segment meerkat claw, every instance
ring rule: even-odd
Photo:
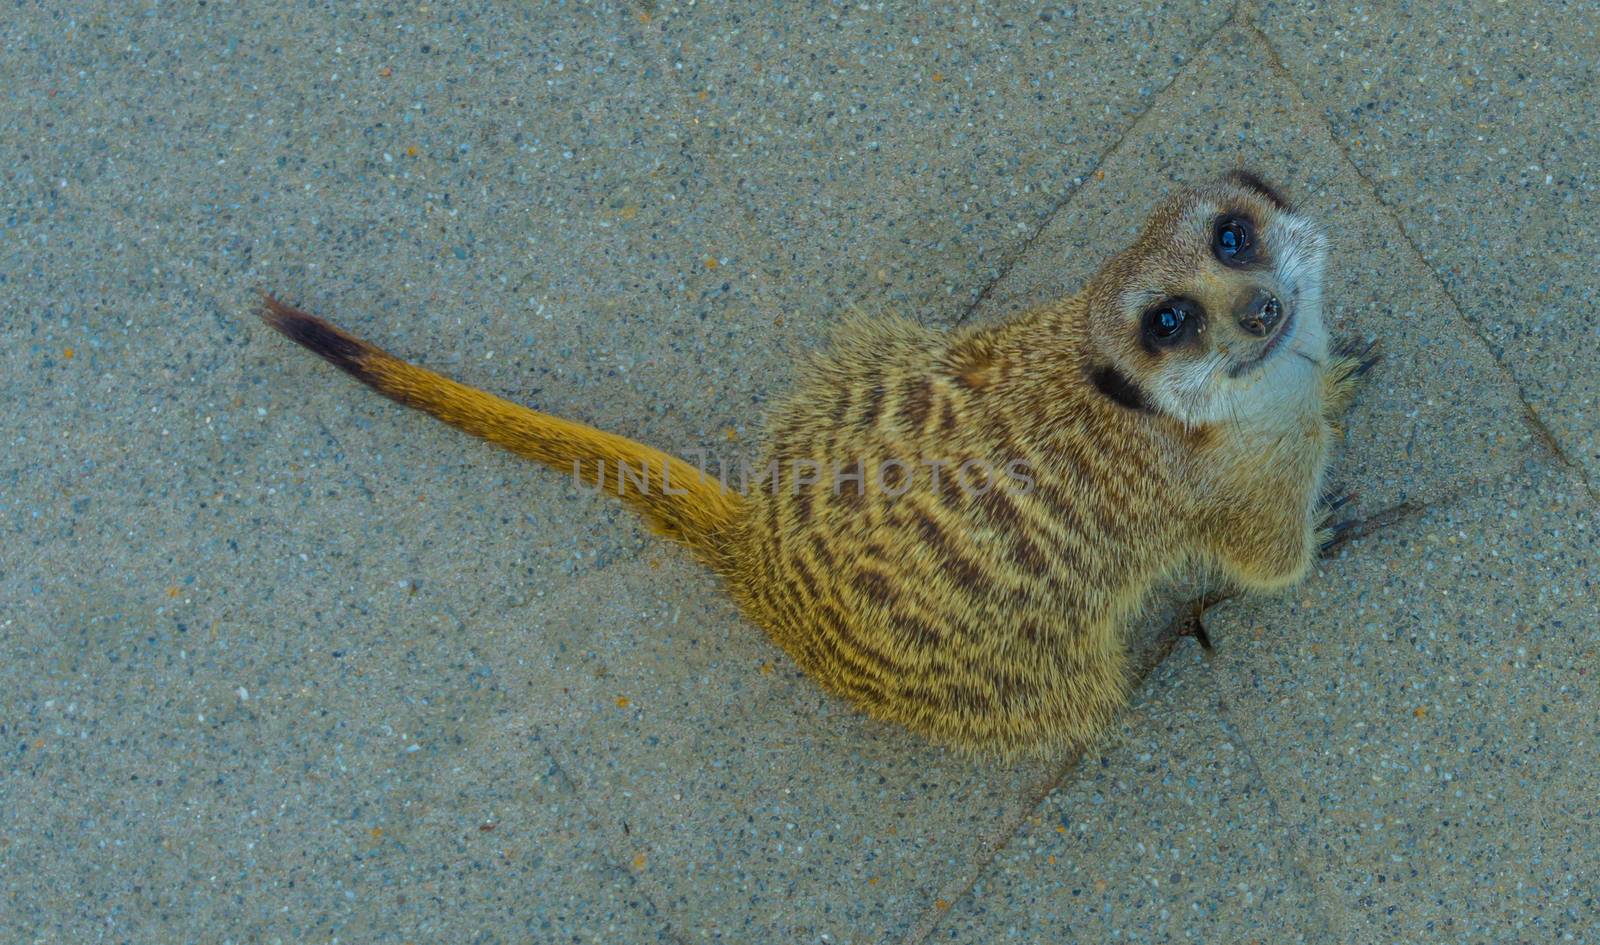
[[[1187,613],[1178,622],[1176,632],[1177,637],[1192,636],[1208,656],[1213,650],[1213,645],[1204,622],[1205,613],[1214,601],[1208,594],[1189,603]]]
[[[1214,651],[1214,646],[1204,622],[1205,615],[1210,608],[1231,598],[1232,594],[1225,592],[1211,592],[1193,600],[1187,606],[1188,612],[1177,623],[1176,636],[1192,636],[1208,656]]]
[[[1178,636],[1192,636],[1207,655],[1215,651],[1207,630],[1200,615],[1195,615],[1183,622],[1178,631]]]
[[[1325,557],[1349,540],[1351,530],[1359,521],[1353,518],[1344,519],[1332,524],[1326,524],[1330,518],[1357,498],[1356,493],[1346,492],[1338,488],[1333,488],[1325,491],[1319,499],[1316,516],[1319,555]]]
[[[1321,539],[1319,550],[1320,556],[1327,557],[1354,537],[1354,528],[1360,523],[1353,519],[1346,519],[1323,528],[1318,535]]]
[[[1355,364],[1350,373],[1355,377],[1362,377],[1383,359],[1379,339],[1374,339],[1365,343],[1353,340],[1340,345],[1336,352],[1336,357],[1352,359]]]
[[[1320,517],[1324,518],[1353,501],[1356,497],[1356,493],[1346,492],[1338,488],[1326,490],[1319,499],[1318,506]]]

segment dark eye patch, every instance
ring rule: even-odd
[[[1161,300],[1145,310],[1140,319],[1141,341],[1146,350],[1153,354],[1165,349],[1174,347],[1193,338],[1202,326],[1204,311],[1198,302],[1188,298],[1174,297]]]
[[[1236,268],[1253,268],[1263,261],[1258,232],[1254,223],[1248,216],[1240,213],[1224,213],[1216,219],[1213,225],[1213,253],[1217,260],[1228,266]]]

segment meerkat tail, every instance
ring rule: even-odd
[[[394,401],[428,413],[443,422],[521,455],[573,475],[617,498],[638,512],[655,532],[705,552],[716,552],[724,540],[724,528],[736,517],[741,499],[716,479],[680,459],[627,438],[527,408],[407,362],[345,332],[326,321],[264,295],[260,317],[273,328]]]

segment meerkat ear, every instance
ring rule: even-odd
[[[1287,211],[1292,211],[1292,206],[1282,194],[1253,172],[1242,169],[1236,169],[1226,174],[1224,179],[1258,193],[1280,210]]]

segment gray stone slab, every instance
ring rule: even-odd
[[[10,312],[0,323],[0,601],[0,926],[46,939],[97,940],[893,940],[941,915],[972,921],[1035,901],[1050,873],[991,874],[971,901],[955,895],[1053,782],[1055,765],[999,766],[947,756],[826,699],[730,608],[713,580],[611,505],[367,394],[254,324],[250,289],[265,286],[463,380],[675,450],[745,444],[790,361],[844,304],[894,307],[939,324],[954,319],[1026,247],[987,313],[1070,284],[1115,245],[1105,221],[1143,214],[1161,186],[1237,149],[1292,182],[1353,253],[1384,251],[1334,288],[1339,318],[1391,340],[1390,372],[1362,400],[1340,468],[1368,505],[1440,501],[1461,483],[1498,480],[1529,447],[1505,384],[1473,343],[1427,344],[1438,291],[1402,255],[1355,183],[1330,168],[1319,115],[1286,96],[1249,42],[1191,52],[1228,13],[1212,4],[906,18],[804,5],[769,11],[473,3],[402,9],[270,5],[21,7],[0,26],[0,277]],[[1527,761],[1535,775],[1506,816],[1534,811],[1535,832],[1487,831],[1519,851],[1502,900],[1473,899],[1471,919],[1559,923],[1581,907],[1563,873],[1591,860],[1593,738],[1568,719],[1534,747],[1562,744],[1569,762]],[[1201,727],[1143,734],[1128,720],[1128,744],[1183,746],[1082,775],[1050,803],[1086,786],[1126,785],[1165,828],[1184,799],[1163,782],[1193,761],[1222,825],[1246,831],[1262,805]],[[1250,841],[1234,861],[1253,890],[1291,912],[1304,892],[1273,846]],[[1108,887],[1112,927],[1131,933],[1164,920],[1158,895]],[[1139,872],[1138,846],[1056,835],[1082,863],[1102,855]],[[1547,673],[1504,719],[1524,725],[1537,691],[1556,698],[1590,680]],[[1090,172],[1171,77],[1181,79],[1096,181]],[[1090,180],[1031,246],[1024,239],[1084,175]],[[1485,855],[1432,872],[1463,890]],[[1178,855],[1197,865],[1209,856],[1197,832]],[[1214,929],[1251,913],[1230,898]],[[1198,873],[1178,885],[1198,901]]]
[[[1037,809],[926,941],[955,943],[1120,942],[1328,942],[1331,925],[1317,903],[1314,883],[1285,837],[1260,767],[1273,761],[1269,745],[1264,756],[1252,757],[1220,710],[1228,695],[1218,689],[1199,647],[1189,642],[1145,679],[1139,698],[1099,749],[1086,755]]]
[[[0,794],[6,819],[0,926],[87,940],[101,933],[168,940],[337,934],[384,941],[424,928],[485,941],[572,934],[605,941],[651,939],[663,928],[571,787],[541,794],[541,747],[486,738],[483,730],[521,698],[496,683],[502,664],[478,614],[520,613],[541,592],[645,547],[633,519],[566,484],[375,398],[260,327],[250,315],[254,286],[271,287],[392,347],[488,388],[672,445],[724,439],[719,409],[745,414],[717,383],[763,362],[716,313],[727,290],[701,250],[728,211],[700,180],[631,9],[477,6],[404,12],[273,7],[27,9],[4,23],[0,271],[11,314],[0,322],[7,411],[0,419],[0,600]],[[708,346],[730,353],[725,373],[688,378],[678,368]],[[493,806],[516,820],[463,847],[478,811]],[[425,803],[439,820],[409,827],[403,805]],[[374,826],[408,836],[405,847],[368,844]],[[506,759],[478,768],[458,756],[479,746]],[[509,856],[489,851],[501,828],[518,834]],[[593,311],[627,314],[598,330]],[[488,783],[499,802],[473,800]]]
[[[295,530],[319,522],[399,518],[439,524],[410,547],[468,542],[503,571],[489,586],[548,579],[639,545],[632,521],[604,504],[563,501],[565,484],[383,404],[262,330],[249,316],[254,286],[281,292],[402,353],[508,395],[680,448],[714,440],[745,411],[725,385],[761,358],[725,336],[732,328],[716,313],[723,280],[703,264],[723,211],[687,156],[654,60],[627,9],[509,11],[486,6],[400,19],[371,9],[336,17],[298,10],[269,15],[228,8],[192,18],[175,10],[129,19],[113,9],[23,17],[6,139],[29,143],[5,190],[13,236],[4,247],[9,288],[40,303],[4,327],[15,372],[53,388],[59,417],[82,432],[62,449],[104,444],[93,481],[104,494],[160,502],[190,493],[323,494],[332,489],[347,501],[272,523]],[[691,379],[676,368],[705,347],[727,348],[734,362]],[[170,469],[127,483],[139,471],[105,459],[119,450],[170,460]],[[428,564],[436,582],[452,578],[453,552]],[[574,537],[593,529],[619,536],[608,545]],[[85,40],[69,54],[55,42],[70,34]],[[43,465],[53,477],[81,458]],[[61,88],[30,75],[71,77]]]
[[[4,276],[24,317],[5,321],[7,378],[53,402],[4,420],[5,600],[3,724],[20,735],[3,781],[15,829],[7,900],[34,926],[79,900],[63,928],[157,929],[183,915],[201,935],[400,935],[422,901],[434,907],[430,928],[514,937],[536,919],[561,929],[655,929],[646,888],[688,929],[832,929],[870,941],[932,904],[944,876],[1010,829],[1036,775],[955,761],[859,719],[789,674],[760,672],[779,655],[723,602],[719,588],[609,505],[369,395],[252,322],[250,288],[266,285],[395,350],[488,388],[675,448],[736,438],[782,356],[744,279],[764,251],[728,223],[739,215],[702,173],[632,12],[478,8],[413,15],[154,11],[138,19],[93,8],[77,19],[40,10],[10,25],[5,139],[29,144],[8,178]],[[532,824],[512,855],[460,864],[481,780],[513,792],[524,773],[471,770],[457,756],[505,705],[508,699],[560,740],[580,806],[512,793],[505,806]],[[666,603],[704,616],[704,636],[738,655],[693,675],[695,642],[667,632]],[[421,797],[454,827],[406,827],[405,799]],[[643,721],[624,730],[612,690],[635,693]],[[749,709],[735,697],[763,680],[780,688]],[[606,716],[572,709],[574,691],[601,700]],[[76,732],[47,722],[67,705],[81,716]],[[650,633],[651,663],[623,644]],[[656,777],[634,800],[637,761]],[[610,568],[649,549],[613,586]],[[615,675],[596,677],[595,638]],[[378,827],[407,845],[368,844]],[[543,878],[520,905],[507,891]],[[814,764],[832,754],[849,774]]]
[[[338,693],[280,693],[270,687],[219,694],[191,715],[164,712],[162,693],[144,690],[118,667],[99,667],[84,658],[77,683],[48,678],[9,687],[4,704],[6,757],[0,770],[1,914],[18,941],[277,941],[670,942],[676,939],[624,868],[603,849],[604,831],[505,691],[485,682],[439,698],[461,717],[404,720],[400,710],[369,718]]]
[[[1592,665],[1600,644],[1600,513],[1576,476],[1534,464],[1356,542],[1348,556],[1320,565],[1308,584],[1279,599],[1249,599],[1221,604],[1207,618],[1218,650],[1207,659],[1188,644],[1151,674],[1113,743],[1072,770],[933,933],[930,941],[1587,941],[1597,933],[1590,876],[1600,867],[1594,773],[1600,766],[1600,693]]]
[[[1357,494],[1357,515],[1368,515],[1409,502],[1425,502],[1452,494],[1463,484],[1493,477],[1539,447],[1534,431],[1524,423],[1515,385],[1459,315],[1436,279],[1408,248],[1393,220],[1342,157],[1319,110],[1306,105],[1286,78],[1263,66],[1271,52],[1247,31],[1229,27],[1195,58],[1188,73],[1164,95],[1033,242],[1027,254],[998,282],[975,317],[997,317],[1045,302],[1077,288],[1110,251],[1132,241],[1149,209],[1180,183],[1204,181],[1238,165],[1257,169],[1325,228],[1331,244],[1325,293],[1327,316],[1335,338],[1379,339],[1385,359],[1371,374],[1347,421],[1347,437],[1336,449],[1329,481]]]
[[[1369,4],[1357,14],[1337,5],[1292,1],[1263,4],[1258,18],[1288,68],[1334,127],[1342,146],[1404,223],[1405,231],[1492,345],[1568,454],[1584,468],[1591,486],[1600,481],[1600,370],[1593,355],[1596,330],[1592,314],[1600,303],[1600,238],[1592,222],[1600,215],[1600,96],[1595,88],[1600,12],[1588,1],[1543,3],[1515,10],[1490,0],[1451,5],[1448,14],[1426,5]]]
[[[981,8],[925,7],[898,9],[813,2],[772,5],[729,3],[652,4],[652,29],[658,32],[714,159],[761,231],[774,237],[775,256],[766,262],[776,283],[804,285],[793,301],[807,318],[827,318],[846,307],[887,308],[932,324],[947,324],[964,310],[1028,235],[1174,77],[1186,71],[1199,39],[1228,19],[1228,5],[1209,1],[1117,3],[1097,1],[1062,6]]]
[[[591,804],[606,812],[617,860],[636,864],[639,884],[687,940],[870,943],[897,940],[924,913],[937,909],[952,880],[975,872],[975,863],[1004,838],[1043,792],[1050,766],[966,759],[926,745],[897,728],[868,720],[818,689],[724,599],[714,580],[682,557],[669,554],[642,568],[622,565],[588,576],[527,612],[529,625],[505,632],[523,639],[513,688],[541,705],[540,723],[554,752]]]
[[[1083,249],[1084,233],[1095,233],[1119,244],[1133,237],[1143,211],[1175,180],[1197,180],[1238,164],[1261,168],[1328,229],[1330,237],[1329,313],[1338,335],[1382,338],[1386,354],[1352,412],[1348,434],[1335,459],[1332,480],[1357,493],[1360,513],[1416,508],[1450,500],[1476,483],[1497,483],[1542,453],[1534,433],[1520,421],[1516,386],[1451,309],[1448,298],[1422,262],[1409,253],[1390,216],[1342,159],[1321,118],[1282,76],[1263,77],[1254,66],[1268,56],[1259,39],[1244,31],[1226,30],[1195,59],[1195,72],[1176,83],[1032,244],[1029,252],[993,289],[976,317],[999,317],[1071,291],[1099,260]],[[1187,879],[1183,890],[1146,894],[1133,909],[1122,899],[1090,921],[1090,912],[1053,871],[1032,864],[1027,851],[1040,846],[1042,832],[1035,826],[1012,839],[1025,850],[1012,857],[1009,845],[959,907],[960,921],[938,923],[936,934],[960,941],[1007,935],[1092,940],[1118,933],[1133,940],[1161,941],[1163,922],[1187,931],[1174,906],[1185,896],[1226,902],[1226,869]],[[1149,837],[1149,831],[1114,826],[1073,849],[1074,862],[1093,862]],[[1280,922],[1265,927],[1310,941],[1327,941],[1325,921],[1302,905],[1282,904]],[[1235,849],[1249,851],[1248,831],[1287,829],[1264,812],[1259,820],[1237,819],[1222,830]],[[1430,313],[1456,330],[1448,355],[1441,355],[1421,314]],[[1228,923],[1256,921],[1231,913],[1192,921],[1219,923],[1203,940],[1234,940]],[[1274,840],[1267,842],[1272,862],[1298,862],[1299,848],[1280,850]],[[1268,764],[1276,759],[1277,745],[1253,740],[1250,750]],[[1073,792],[1084,768],[1069,772],[1060,790]],[[1160,638],[1143,633],[1139,645],[1152,653]],[[1237,866],[1245,874],[1260,867],[1246,855]],[[1028,924],[1042,910],[1053,917],[1041,926]],[[1134,733],[1154,740],[1166,735],[1134,728]],[[1197,750],[1189,743],[1171,746],[1177,752]],[[1345,598],[1330,590],[1330,608]],[[1251,96],[1232,94],[1249,82]],[[1165,668],[1146,686],[1156,688]],[[1227,704],[1226,686],[1216,698]]]
[[[1588,941],[1600,934],[1592,878],[1600,869],[1600,847],[1593,830],[1600,808],[1592,783],[1600,764],[1600,686],[1594,672],[1600,636],[1600,511],[1575,475],[1534,464],[1355,543],[1348,556],[1320,565],[1308,584],[1278,600],[1233,601],[1212,612],[1210,625],[1220,648],[1206,675],[1240,741],[1256,759],[1287,835],[1316,878],[1318,895],[1336,910],[1338,941]]]

